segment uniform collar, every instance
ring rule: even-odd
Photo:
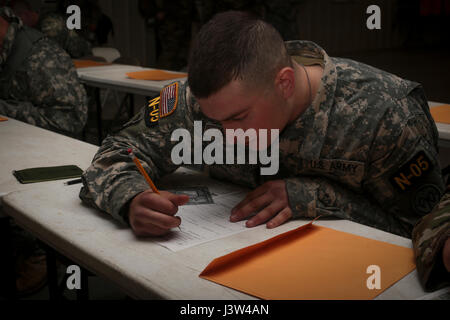
[[[310,41],[288,41],[286,45],[288,52],[294,59],[298,61],[295,57],[306,58],[305,61],[313,61],[321,64],[324,70],[319,88],[310,106],[292,123],[283,132],[288,132],[294,129],[298,135],[300,129],[301,144],[299,151],[307,158],[315,159],[319,157],[326,135],[330,111],[333,105],[337,79],[337,75],[335,66],[331,59],[321,47]]]

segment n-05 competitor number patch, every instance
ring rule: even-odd
[[[432,163],[423,151],[420,151],[409,161],[400,168],[396,173],[391,176],[391,182],[398,190],[403,191],[407,191],[411,187],[419,180],[424,176],[426,176],[428,172],[432,171],[433,167]]]

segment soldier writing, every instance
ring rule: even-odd
[[[254,188],[230,213],[231,222],[247,219],[246,226],[253,227],[264,223],[271,229],[293,218],[323,215],[347,219],[410,238],[414,225],[438,203],[444,190],[444,186],[437,154],[437,130],[430,115],[424,91],[420,85],[355,61],[331,57],[317,44],[307,41],[284,41],[272,26],[246,13],[231,11],[218,14],[201,28],[191,50],[187,84],[174,83],[163,89],[157,107],[155,101],[142,109],[120,132],[105,139],[91,165],[83,175],[83,187],[80,193],[81,199],[130,226],[137,236],[160,236],[183,223],[176,215],[178,207],[188,202],[188,197],[164,192],[153,194],[127,154],[130,146],[155,181],[178,168],[171,160],[171,151],[176,142],[170,141],[171,133],[179,127],[193,132],[194,121],[212,124],[221,130],[232,129],[279,129],[279,171],[273,176],[261,176],[258,164],[208,165],[209,172],[212,177]],[[446,218],[447,230],[450,219]]]

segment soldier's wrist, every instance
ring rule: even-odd
[[[144,192],[141,192],[136,194],[127,201],[122,207],[119,213],[120,217],[121,216],[123,221],[130,227],[131,227],[130,220],[129,221],[130,213],[130,208],[132,201],[140,194]]]

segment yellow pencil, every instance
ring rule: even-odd
[[[142,174],[151,188],[154,193],[160,194],[158,190],[153,182],[150,177],[142,166],[139,160],[133,153],[131,148],[130,148],[127,150],[130,155],[131,155],[133,160],[141,174]],[[182,228],[178,227],[180,231],[182,230],[180,229]]]
[[[127,150],[130,155],[131,155],[133,160],[141,174],[142,174],[153,191],[154,192],[158,194],[160,194],[158,190],[153,182],[145,170],[142,166],[139,160],[133,153],[131,148],[130,148]]]

